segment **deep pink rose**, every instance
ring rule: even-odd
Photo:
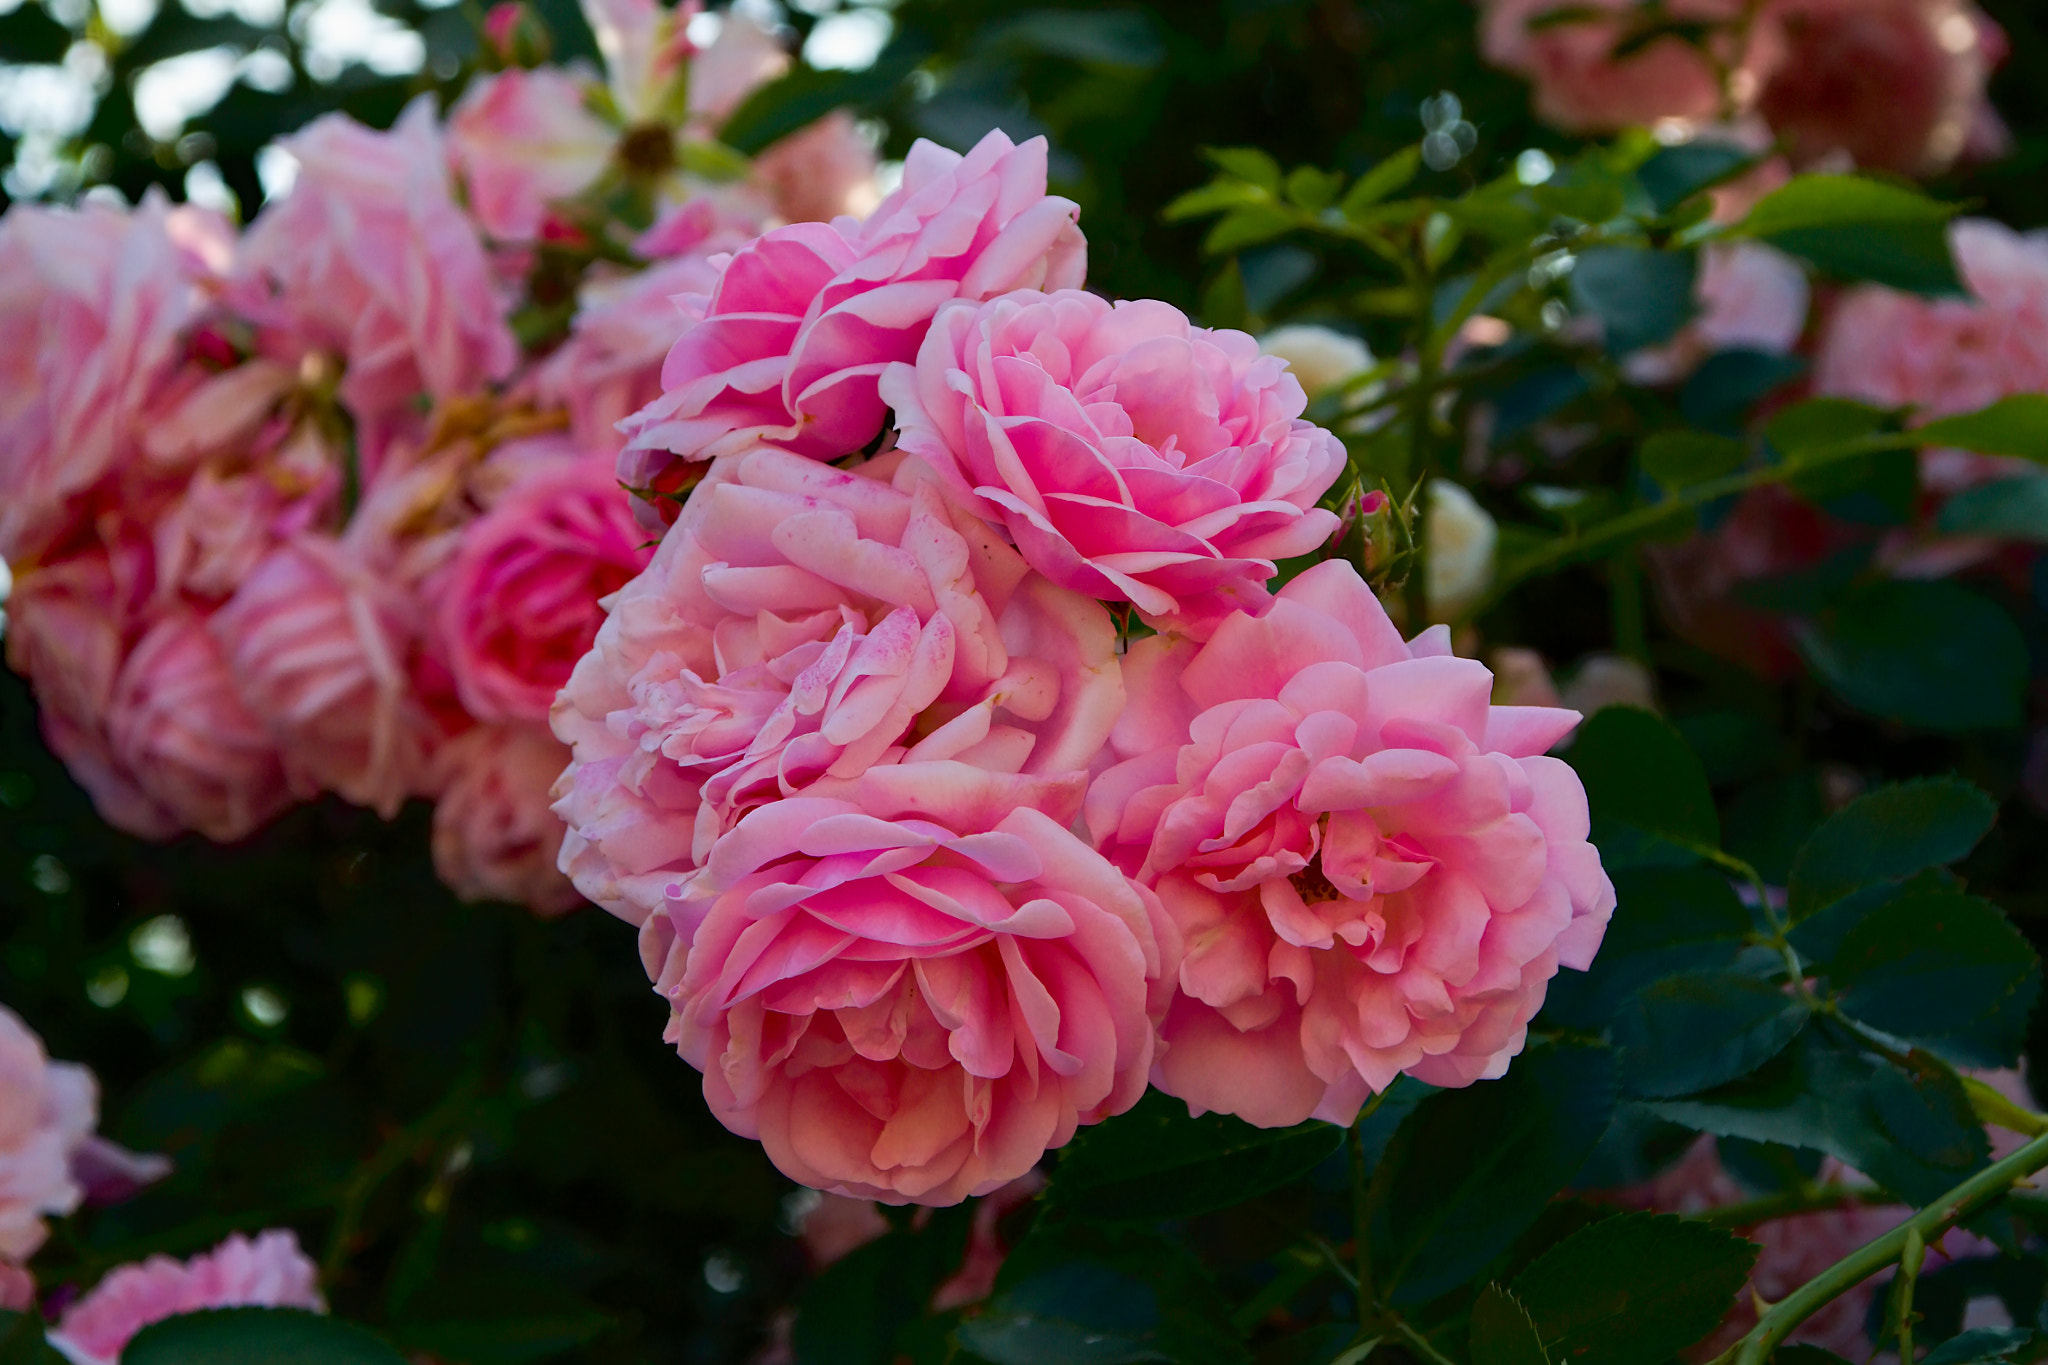
[[[966,510],[949,505],[930,470],[898,456],[848,472],[770,448],[722,462],[693,496],[647,570],[618,594],[591,653],[582,660],[554,708],[554,732],[576,751],[555,807],[570,826],[562,862],[586,897],[645,927],[670,884],[702,862],[714,838],[751,808],[829,780],[852,780],[880,762],[952,759],[1064,781],[1094,760],[1124,700],[1113,625],[1105,609],[1041,578]]]
[[[1796,159],[1807,162],[1844,150],[1860,165],[1914,176],[1938,172],[1960,156],[1986,112],[1985,85],[2004,37],[1970,0],[1771,0],[1758,21],[1772,31],[1783,53],[1773,76],[1763,85],[1757,108]]]
[[[730,1129],[761,1140],[779,1169],[800,1183],[900,1203],[952,1204],[1017,1179],[1084,1125],[1124,1111],[1142,1095],[1155,1041],[1147,1013],[1147,977],[1161,971],[1151,915],[1138,888],[1056,819],[1027,804],[999,813],[969,791],[983,782],[1014,782],[951,762],[905,765],[887,792],[856,783],[847,800],[797,796],[756,809],[718,842],[703,870],[678,888],[667,912],[677,939],[660,964],[658,987],[673,1009],[668,1038],[704,1073],[706,1101]]]
[[[91,1073],[81,1066],[50,1061],[39,1038],[12,1012],[0,1004],[0,1263],[27,1261],[47,1237],[46,1217],[69,1215],[85,1194],[72,1171],[73,1154],[91,1135],[97,1119],[97,1088]]]
[[[1482,0],[1481,47],[1486,60],[1531,80],[1537,114],[1567,132],[1600,133],[1672,119],[1711,121],[1723,111],[1723,89],[1709,57],[1678,36],[1665,35],[1618,57],[1615,50],[1631,37],[1630,20],[1647,12],[1639,0],[1595,0],[1590,4],[1553,0]],[[1670,18],[1726,26],[1741,14],[1742,0],[1676,0],[1666,8]],[[1754,87],[1753,53],[1735,53],[1727,34],[1716,34],[1711,41],[1727,49],[1737,88]],[[1544,22],[1547,16],[1564,11],[1555,22]]]
[[[1187,944],[1153,1082],[1199,1111],[1222,1110],[1264,1127],[1318,1118],[1349,1124],[1364,1099],[1406,1072],[1435,1085],[1458,1086],[1505,1072],[1560,963],[1583,969],[1596,951],[1616,898],[1590,843],[1585,793],[1572,769],[1543,753],[1573,728],[1576,712],[1490,705],[1493,677],[1481,663],[1451,656],[1444,626],[1405,644],[1353,566],[1333,559],[1292,580],[1265,617],[1229,616],[1205,646],[1157,635],[1132,646],[1125,668],[1132,699],[1113,742],[1127,760],[1098,777],[1087,798],[1090,834],[1159,896]]]
[[[283,755],[286,774],[296,788],[327,789],[389,817],[421,783],[435,730],[409,683],[408,657],[419,632],[416,606],[348,545],[311,534],[282,545],[261,561],[211,623],[246,707],[269,729]]]
[[[600,602],[636,575],[652,555],[606,460],[574,458],[524,479],[482,516],[464,528],[445,578],[437,582],[439,639],[465,709],[478,720],[545,722],[554,698],[592,642],[604,617]]]
[[[246,237],[235,304],[260,325],[264,349],[290,361],[307,352],[327,352],[346,363],[339,394],[358,420],[379,431],[410,417],[420,394],[439,399],[469,394],[509,374],[518,356],[481,242],[450,194],[448,166],[431,96],[420,96],[388,132],[376,132],[338,114],[324,116],[280,144],[301,162],[293,193],[258,216]]]
[[[154,191],[133,211],[95,202],[72,209],[17,204],[0,219],[0,489],[0,559],[18,561],[63,539],[81,518],[76,499],[122,461],[138,452],[146,426],[137,419],[171,384],[183,355],[181,335],[201,306],[200,280],[226,263],[233,235],[213,214],[171,206]]]
[[[1028,562],[1056,583],[1100,599],[1132,602],[1144,615],[1199,631],[1232,606],[1261,609],[1275,560],[1307,553],[1331,537],[1339,518],[1314,504],[1345,469],[1346,451],[1335,436],[1302,419],[1307,396],[1282,359],[1262,355],[1254,338],[1240,332],[1194,328],[1180,311],[1158,301],[1111,303],[1070,289],[1049,295],[1021,290],[978,306],[959,304],[940,310],[913,366],[894,366],[883,380],[884,398],[895,408],[902,447],[922,457],[1010,534]]]
[[[556,866],[565,828],[550,808],[550,789],[568,761],[569,753],[541,724],[509,724],[476,726],[444,745],[435,758],[438,774],[432,841],[434,863],[441,880],[465,900],[494,900],[523,905],[543,915],[561,914],[582,903],[574,888]]]
[[[649,487],[672,455],[702,461],[765,441],[817,459],[834,459],[863,449],[882,431],[885,412],[875,384],[886,363],[912,360],[936,309],[953,298],[981,300],[1017,287],[1077,287],[1085,275],[1085,243],[1076,225],[1077,205],[1046,194],[1046,145],[1042,137],[1019,145],[993,130],[965,157],[921,140],[910,151],[902,184],[865,222],[797,223],[768,232],[733,255],[708,298],[683,300],[695,321],[671,350],[662,373],[663,396],[633,418],[619,476],[631,487]]]
[[[108,729],[113,754],[148,795],[183,825],[217,842],[237,842],[283,809],[292,801],[278,748],[268,729],[244,707],[219,644],[201,615],[180,607],[163,616],[143,634],[123,664],[112,693]]]
[[[591,82],[557,66],[530,70],[512,69],[485,76],[473,83],[450,112],[445,132],[451,164],[466,188],[468,209],[488,237],[500,242],[527,242],[537,237],[549,202],[576,194],[596,179],[609,161],[619,131],[592,112],[585,101]]]
[[[116,1365],[124,1347],[143,1328],[167,1318],[209,1309],[248,1306],[326,1311],[317,1283],[317,1269],[289,1230],[269,1230],[251,1239],[235,1233],[213,1250],[182,1262],[160,1255],[114,1269],[64,1313],[49,1339],[74,1365]]]

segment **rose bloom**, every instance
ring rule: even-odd
[[[464,707],[476,720],[545,722],[554,697],[592,642],[604,615],[599,603],[636,575],[651,558],[624,494],[617,488],[609,462],[577,457],[521,480],[485,514],[464,528],[446,576],[437,583],[439,639]]]
[[[1616,900],[1591,843],[1585,794],[1571,768],[1543,754],[1574,727],[1576,712],[1488,704],[1494,679],[1481,663],[1451,656],[1444,626],[1405,644],[1353,566],[1333,559],[1295,578],[1264,617],[1230,616],[1205,646],[1158,635],[1133,644],[1124,664],[1131,699],[1112,741],[1122,762],[1095,779],[1086,807],[1094,840],[1157,893],[1187,945],[1153,1083],[1199,1112],[1218,1109],[1270,1128],[1317,1117],[1348,1125],[1364,1100],[1405,1072],[1434,1085],[1459,1086],[1504,1073],[1559,966],[1588,966]]]
[[[348,544],[310,534],[279,546],[257,566],[210,623],[247,708],[268,728],[283,754],[286,775],[297,789],[330,789],[389,818],[420,784],[435,730],[409,685],[408,659],[419,632],[415,605]]]
[[[1130,601],[1145,617],[1200,632],[1231,607],[1261,608],[1277,560],[1307,553],[1329,539],[1339,518],[1315,504],[1346,466],[1338,438],[1301,418],[1307,396],[1281,359],[1262,355],[1254,338],[1240,332],[1194,328],[1178,310],[1154,300],[1113,304],[1074,289],[1048,295],[1021,290],[977,306],[961,303],[940,310],[913,366],[895,365],[883,378],[884,397],[896,411],[902,447],[922,457],[1009,533],[1031,566],[1062,586],[1108,601]]]
[[[878,206],[881,196],[876,181],[877,159],[873,145],[859,130],[849,112],[840,109],[768,146],[755,160],[752,181],[769,195],[781,217],[791,222],[830,221],[844,214],[864,219]]]
[[[1844,150],[1861,166],[1915,176],[1939,172],[1957,158],[1988,111],[1984,93],[1988,75],[2005,48],[2002,31],[1969,0],[1771,0],[1761,18],[1783,52],[1775,73],[1763,86],[1757,108],[1798,161],[1807,162]]]
[[[1481,49],[1486,60],[1532,81],[1536,112],[1545,121],[1569,132],[1602,133],[1674,119],[1709,121],[1722,112],[1724,95],[1713,65],[1700,50],[1677,36],[1661,36],[1638,50],[1618,57],[1614,50],[1630,36],[1628,21],[1642,8],[1636,0],[1596,0],[1590,5],[1568,6],[1557,0],[1482,0]],[[1677,0],[1668,7],[1673,19],[1728,25],[1741,14],[1741,0]],[[1735,87],[1754,86],[1754,54],[1746,53],[1732,63]],[[1548,13],[1569,8],[1594,10],[1614,17],[1572,17],[1549,25],[1536,22]],[[1727,34],[1712,39],[1727,46]]]
[[[801,1183],[896,1203],[952,1204],[1015,1180],[1084,1125],[1126,1110],[1143,1093],[1155,1043],[1147,1012],[1147,978],[1161,972],[1158,940],[1141,891],[1065,827],[1079,796],[1078,782],[1055,794],[1053,815],[1034,806],[1027,781],[945,761],[871,770],[897,778],[884,785],[855,781],[845,799],[796,796],[755,809],[716,844],[704,869],[672,892],[668,916],[676,941],[661,959],[657,989],[671,1001],[670,1041],[705,1074],[706,1102],[730,1129],[761,1140],[778,1169]]]
[[[141,637],[120,669],[110,700],[108,730],[113,754],[138,785],[180,824],[222,844],[240,840],[286,807],[292,799],[278,749],[268,729],[244,707],[219,644],[201,615],[180,607],[159,618]]]
[[[591,111],[585,99],[590,80],[557,66],[529,70],[515,68],[488,75],[472,84],[449,113],[445,132],[450,163],[465,186],[470,213],[488,236],[499,242],[528,242],[538,236],[549,201],[572,196],[590,184],[606,167],[619,132]]]
[[[293,1232],[271,1229],[251,1239],[235,1233],[213,1250],[182,1262],[160,1255],[114,1269],[63,1314],[48,1341],[74,1365],[116,1365],[127,1343],[145,1327],[171,1317],[212,1309],[248,1306],[327,1311],[317,1285],[317,1267],[300,1249]]]
[[[199,280],[226,266],[233,236],[216,214],[171,206],[154,190],[133,210],[90,202],[75,209],[16,204],[0,221],[0,489],[0,559],[19,561],[61,540],[81,520],[76,498],[138,449],[139,416],[173,382],[183,351],[181,335],[200,307]]]
[[[1710,243],[1703,251],[1694,293],[1698,314],[1668,343],[1627,356],[1624,369],[1630,379],[1643,384],[1672,384],[1694,371],[1708,356],[1723,350],[1744,350],[1783,355],[1794,350],[1804,331],[1812,292],[1803,268],[1789,256],[1759,242]]]
[[[493,900],[523,905],[543,915],[560,915],[581,903],[573,886],[556,867],[565,828],[550,808],[550,788],[569,760],[569,753],[541,724],[480,725],[451,740],[435,758],[438,773],[431,848],[438,877],[464,900]]]
[[[994,130],[964,157],[921,139],[910,151],[901,185],[865,222],[797,223],[768,232],[733,255],[709,297],[682,300],[693,320],[663,364],[662,397],[631,419],[619,477],[630,487],[650,487],[673,456],[704,461],[765,440],[815,458],[834,459],[865,448],[880,434],[886,414],[876,381],[888,362],[912,360],[936,310],[953,298],[980,300],[1018,287],[1077,287],[1085,276],[1085,243],[1075,223],[1078,206],[1045,193],[1047,147],[1042,137],[1017,146]]]
[[[1463,486],[1447,478],[1432,479],[1427,489],[1424,525],[1428,554],[1426,572],[1426,603],[1432,620],[1449,620],[1480,600],[1493,581],[1499,532],[1495,520]]]
[[[24,1262],[40,1248],[48,1233],[46,1217],[69,1215],[85,1195],[72,1170],[73,1153],[90,1138],[97,1118],[97,1088],[89,1070],[79,1065],[50,1061],[39,1038],[12,1012],[0,1004],[0,1262]]]
[[[569,825],[562,864],[586,897],[651,932],[668,888],[707,857],[714,839],[752,808],[830,780],[852,780],[879,762],[950,759],[1062,781],[1090,765],[1124,701],[1114,627],[1105,609],[1037,576],[973,514],[949,504],[931,471],[899,454],[846,472],[769,447],[720,463],[691,499],[646,571],[616,595],[595,647],[578,665],[553,709],[554,732],[575,751],[555,809]]]

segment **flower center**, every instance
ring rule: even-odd
[[[1318,857],[1289,879],[1305,905],[1312,906],[1343,898],[1343,893],[1324,875]]]

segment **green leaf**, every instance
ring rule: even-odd
[[[748,156],[758,154],[777,141],[841,107],[865,107],[884,101],[920,62],[924,54],[917,45],[900,40],[891,44],[871,66],[859,71],[822,70],[799,64],[781,77],[754,90],[719,128],[718,141]]]
[[[1643,444],[1639,456],[1643,471],[1669,493],[1736,472],[1747,460],[1747,449],[1741,442],[1725,437],[1697,431],[1665,431],[1651,436]]]
[[[1285,194],[1291,202],[1308,212],[1318,212],[1334,203],[1343,178],[1340,174],[1305,165],[1288,172],[1285,182]]]
[[[1700,761],[1674,728],[1650,712],[1626,706],[1611,706],[1600,711],[1582,726],[1566,756],[1585,784],[1595,825],[1622,826],[1692,847],[1718,848],[1720,840],[1719,819]]]
[[[1986,536],[2038,544],[2048,543],[2048,477],[2033,475],[1996,481],[1956,492],[1948,497],[1935,517],[1935,529],[1945,535]]]
[[[1914,434],[1931,446],[1959,448],[1987,455],[2018,457],[2039,463],[2048,463],[2048,393],[2011,396],[1978,411],[1935,420],[1918,427]]]
[[[1756,1260],[1757,1247],[1730,1233],[1670,1215],[1633,1212],[1595,1222],[1556,1244],[1514,1278],[1513,1290],[1526,1307],[1549,1358],[1578,1365],[1645,1365],[1673,1358],[1711,1332],[1728,1312]]]
[[[1882,787],[1855,800],[1824,822],[1798,854],[1788,888],[1788,913],[1795,923],[1869,883],[1905,879],[1924,870],[1955,862],[1966,856],[1989,831],[1997,815],[1997,805],[1987,794],[1965,780],[1944,776]]]
[[[2015,992],[2037,995],[2041,963],[2027,939],[1990,902],[1953,892],[1902,895],[1880,906],[1849,931],[1829,966],[1829,977],[1840,994],[1841,1009],[1864,1023],[1897,1037],[1924,1042],[1963,1034],[1979,1047],[2015,1057],[2024,1038],[1984,1036],[1984,1027],[2001,1019],[2000,1005]]]
[[[1565,1027],[1597,1032],[1609,1027],[1623,1003],[1639,989],[1660,978],[1679,972],[1732,967],[1753,924],[1726,877],[1716,870],[1695,866],[1617,868],[1611,873],[1618,903],[1596,958],[1587,973],[1565,972],[1552,979],[1544,1007],[1544,1017]]]
[[[1865,404],[1838,398],[1815,398],[1788,407],[1775,414],[1763,429],[1766,439],[1787,463],[1796,463],[1839,448],[1882,430],[1889,416],[1883,411]]]
[[[64,1365],[65,1358],[47,1344],[44,1325],[37,1314],[0,1310],[0,1365]]]
[[[1711,355],[1687,380],[1679,395],[1680,412],[1688,421],[1729,435],[1739,430],[1749,410],[1762,399],[1806,372],[1807,364],[1803,358],[1737,348]]]
[[[1636,175],[1659,214],[1669,214],[1688,199],[1739,174],[1757,160],[1756,154],[1731,144],[1697,141],[1659,149],[1637,168]]]
[[[1806,1005],[1773,982],[1726,971],[1681,974],[1655,982],[1635,994],[1614,1021],[1614,1041],[1622,1049],[1621,1068],[1624,1089],[1634,1096],[1660,1098],[1696,1093],[1745,1076],[1781,1052],[1805,1026],[1810,1016]]]
[[[1270,240],[1294,228],[1297,224],[1295,212],[1281,203],[1266,202],[1247,205],[1230,211],[1213,226],[1205,238],[1203,248],[1206,254],[1219,255]]]
[[[1376,1240],[1384,1244],[1375,1258],[1394,1303],[1422,1303],[1465,1282],[1512,1243],[1587,1160],[1605,1131],[1615,1103],[1613,1058],[1606,1049],[1557,1045],[1525,1051],[1503,1078],[1429,1096],[1395,1135],[1373,1184],[1384,1189],[1383,1223],[1376,1219]]]
[[[1858,586],[1816,620],[1795,626],[1794,641],[1809,667],[1845,703],[1872,716],[1930,730],[1955,732],[2016,727],[2021,723],[2029,663],[2026,641],[2005,610],[1986,598],[1949,581],[1885,581]]]
[[[896,1229],[835,1261],[804,1288],[790,1337],[796,1365],[889,1365],[898,1358],[899,1335],[922,1317],[935,1289],[960,1266],[971,1215],[967,1205],[939,1212],[923,1230]]]
[[[726,182],[744,179],[753,165],[747,156],[716,140],[692,137],[679,140],[677,144],[679,164],[685,172],[717,182]]]
[[[1203,153],[1211,162],[1227,173],[1258,186],[1277,196],[1282,189],[1282,172],[1277,162],[1266,152],[1254,147],[1234,148],[1204,148]]]
[[[141,1330],[121,1352],[122,1365],[272,1365],[288,1360],[294,1365],[403,1365],[403,1357],[364,1328],[301,1310],[269,1308],[232,1308],[206,1311],[165,1319]]]
[[[1473,1365],[1551,1365],[1529,1311],[1514,1295],[1497,1284],[1490,1284],[1481,1293],[1472,1308],[1469,1333],[1470,1353]]]
[[[133,72],[164,59],[216,46],[227,46],[246,49],[273,35],[274,29],[253,25],[232,15],[196,17],[176,6],[160,9],[150,24],[119,52],[118,59],[122,69]],[[24,5],[24,10],[35,9],[35,5]]]
[[[1271,203],[1270,195],[1256,186],[1235,178],[1221,178],[1186,192],[1169,203],[1162,212],[1162,219],[1171,222],[1212,215],[1248,205]]]
[[[1920,1360],[1920,1365],[1985,1365],[1989,1362],[2008,1359],[2027,1346],[2034,1336],[2033,1329],[2014,1327],[1982,1327],[1968,1330],[1940,1345]]]
[[[1845,175],[1800,176],[1759,202],[1734,232],[1769,242],[1832,274],[1925,294],[1961,294],[1963,290],[1948,246],[1946,225],[1957,209],[1890,182]]]
[[[1571,273],[1569,292],[1575,311],[1601,319],[1608,347],[1618,355],[1668,341],[1695,313],[1693,291],[1698,261],[1695,253],[1617,246],[1592,248],[1579,256]]]
[[[1340,200],[1338,207],[1347,218],[1357,220],[1369,208],[1403,189],[1414,180],[1421,166],[1419,146],[1411,145],[1393,154],[1371,168],[1355,182]]]
[[[1344,1129],[1318,1121],[1283,1129],[1259,1129],[1226,1114],[1190,1118],[1185,1103],[1153,1090],[1129,1112],[1083,1131],[1063,1151],[1046,1197],[1049,1206],[1075,1217],[1112,1221],[1146,1221],[1189,1216],[1237,1205],[1302,1177],[1343,1145]]]
[[[394,1333],[405,1347],[476,1365],[517,1365],[550,1358],[593,1339],[613,1323],[611,1316],[573,1291],[536,1276],[501,1272],[458,1275],[432,1281],[408,1298]]]

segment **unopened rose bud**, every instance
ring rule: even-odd
[[[1275,329],[1259,339],[1260,350],[1284,360],[1311,397],[1340,388],[1353,379],[1373,369],[1377,361],[1367,346],[1357,338],[1315,324],[1292,324]]]
[[[1429,484],[1425,523],[1427,550],[1426,594],[1429,613],[1434,620],[1449,620],[1477,601],[1492,582],[1498,530],[1494,520],[1463,487],[1449,480],[1437,478]]]
[[[552,51],[552,38],[547,26],[535,10],[521,0],[503,0],[487,13],[483,22],[484,50],[492,64],[502,67],[536,68],[547,63]]]

